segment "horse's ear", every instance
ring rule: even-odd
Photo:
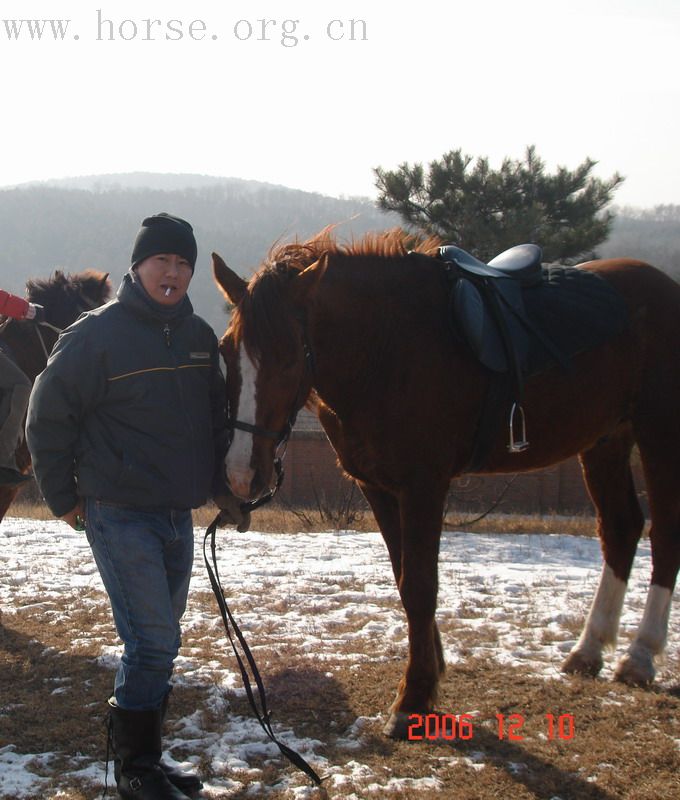
[[[301,272],[294,280],[292,286],[292,298],[294,303],[299,306],[304,306],[308,304],[315,292],[319,282],[323,276],[326,270],[328,261],[327,255],[324,254],[313,264]]]
[[[213,252],[212,255],[213,275],[216,283],[224,295],[233,305],[237,305],[246,293],[247,285],[246,281],[229,268],[222,258],[218,254]]]

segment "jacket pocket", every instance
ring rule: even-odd
[[[116,483],[121,487],[134,488],[138,490],[145,488],[151,489],[159,482],[160,475],[152,469],[140,464],[125,452]]]

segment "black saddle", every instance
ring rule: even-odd
[[[455,267],[451,299],[452,322],[459,335],[466,341],[480,362],[492,371],[510,375],[512,389],[512,403],[510,411],[508,449],[512,452],[521,452],[529,446],[526,436],[526,423],[521,403],[525,376],[528,370],[529,334],[530,324],[525,312],[523,294],[525,288],[538,285],[542,282],[541,248],[534,244],[522,244],[505,251],[486,264],[457,246],[447,245],[440,248],[439,257]],[[515,438],[515,411],[519,412],[521,428]]]
[[[457,246],[447,245],[440,248],[438,257],[444,261],[451,284],[450,319],[455,335],[467,344],[479,362],[499,377],[492,383],[479,426],[478,439],[469,471],[476,471],[482,467],[492,443],[490,418],[496,414],[500,405],[509,407],[509,452],[520,452],[528,447],[522,401],[525,378],[556,364],[564,369],[568,368],[572,356],[598,345],[625,328],[628,322],[625,304],[619,294],[605,281],[594,273],[570,267],[542,267],[542,249],[535,244],[522,244],[505,251],[486,264]],[[520,430],[515,432],[515,412],[518,412]]]
[[[481,261],[459,247],[452,245],[442,246],[439,251],[439,256],[442,260],[455,263],[463,272],[480,277],[518,280],[523,287],[537,285],[541,280],[541,269],[542,249],[536,244],[522,244],[513,247],[503,252],[491,260],[488,264]]]
[[[521,375],[527,371],[528,347],[529,341],[522,289],[540,284],[542,279],[541,261],[542,249],[535,244],[522,244],[505,251],[486,264],[460,248],[452,245],[441,246],[439,253],[441,259],[456,266],[451,300],[453,319],[460,334],[467,342],[481,363],[496,372],[514,371],[519,388],[522,383]]]

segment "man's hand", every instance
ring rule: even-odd
[[[60,517],[59,519],[65,522],[76,531],[85,531],[85,520],[84,505],[81,499],[74,508],[66,514]]]
[[[223,527],[233,525],[240,532],[244,532],[248,530],[250,526],[250,512],[244,513],[241,509],[241,501],[227,490],[225,488],[213,497],[214,501],[220,510],[220,519],[218,524]]]
[[[26,315],[26,319],[35,321],[37,323],[41,323],[45,321],[45,311],[44,306],[34,303],[29,303],[28,308]]]

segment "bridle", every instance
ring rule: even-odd
[[[240,506],[242,513],[248,513],[271,501],[281,486],[284,478],[283,460],[286,452],[289,439],[306,394],[305,387],[308,380],[313,384],[315,376],[315,363],[312,349],[309,342],[305,320],[299,320],[302,328],[302,345],[304,357],[304,367],[296,395],[286,422],[282,429],[277,431],[269,429],[233,418],[228,419],[227,427],[231,432],[227,448],[227,452],[232,443],[234,430],[240,430],[252,435],[272,439],[276,442],[274,461],[275,482],[264,494],[255,500],[242,502]]]

